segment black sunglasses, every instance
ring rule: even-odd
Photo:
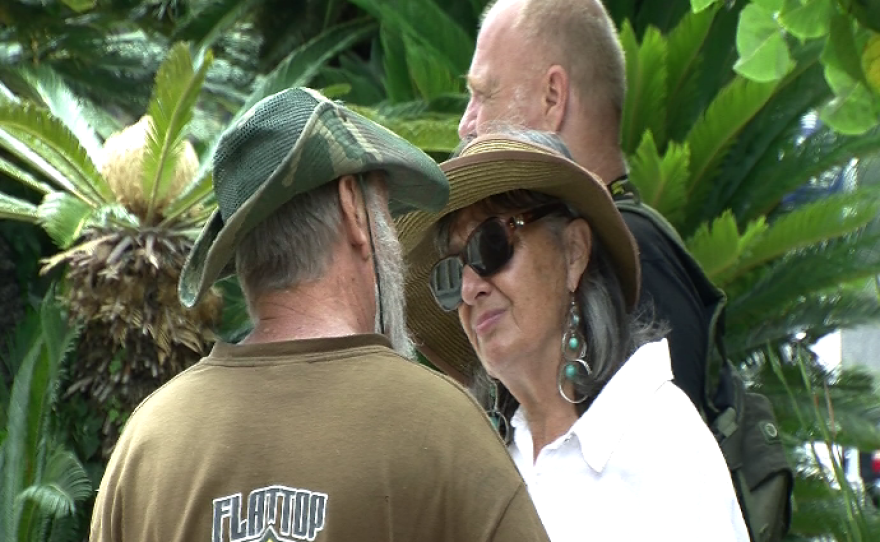
[[[560,202],[537,207],[506,219],[498,217],[488,218],[475,228],[466,241],[463,249],[459,254],[451,255],[440,260],[432,267],[429,277],[430,289],[437,303],[442,310],[449,312],[457,309],[462,302],[461,295],[462,276],[465,265],[469,266],[481,277],[488,277],[500,271],[512,258],[514,250],[511,240],[514,231],[532,222],[552,214],[569,214],[568,207]]]

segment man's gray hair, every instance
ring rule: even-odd
[[[586,104],[602,99],[609,104],[621,122],[626,90],[626,75],[624,54],[616,28],[601,0],[524,0],[522,9],[514,23],[523,31],[523,36],[538,50],[543,50],[548,60],[553,64],[559,64],[568,73],[575,91]],[[483,19],[493,9],[509,0],[498,0],[486,8]]]

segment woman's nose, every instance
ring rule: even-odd
[[[487,294],[490,287],[489,282],[485,279],[477,274],[470,266],[465,266],[462,271],[461,290],[461,297],[463,302],[469,305],[473,305],[480,296]]]

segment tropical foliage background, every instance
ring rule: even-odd
[[[467,99],[464,81],[484,0],[7,0],[0,5],[0,511],[0,540],[84,540],[95,486],[129,411],[150,391],[199,358],[218,336],[232,340],[248,328],[237,285],[221,283],[204,303],[188,312],[176,302],[176,277],[197,230],[212,210],[210,156],[221,131],[261,97],[291,85],[310,85],[339,98],[442,159],[457,145],[456,126]],[[629,90],[622,139],[640,195],[673,222],[709,275],[728,292],[727,348],[753,386],[772,398],[797,475],[791,540],[826,539],[862,541],[880,539],[880,516],[858,487],[844,482],[842,461],[833,454],[830,468],[816,459],[817,450],[833,445],[880,450],[880,399],[872,376],[855,368],[827,370],[808,347],[831,330],[880,321],[877,277],[880,272],[878,78],[880,7],[867,0],[604,0],[620,30],[627,55]]]

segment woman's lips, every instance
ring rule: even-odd
[[[474,327],[475,334],[482,335],[488,331],[500,318],[504,311],[499,309],[497,310],[490,310],[483,313],[477,318]]]

